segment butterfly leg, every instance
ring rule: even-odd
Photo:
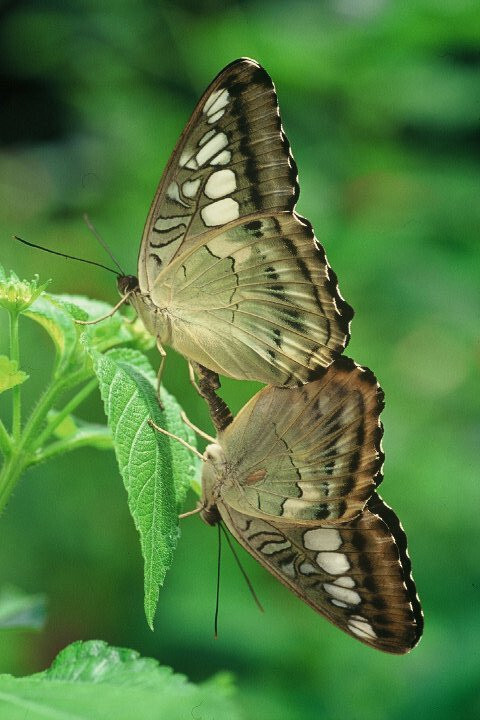
[[[174,434],[173,434],[157,425],[152,419],[148,419],[148,423],[152,428],[158,432],[179,442],[196,455],[203,461],[205,461],[204,455],[191,445],[182,438]]]
[[[191,422],[182,409],[181,414],[181,418],[184,423],[197,434],[211,443],[215,443],[216,439],[212,436],[209,435],[203,431]]]
[[[183,519],[190,516],[197,514],[201,512],[205,509],[205,504],[201,503],[194,509],[178,515],[179,519]]]
[[[128,298],[134,293],[130,291],[125,294],[117,304],[113,307],[111,311],[104,315],[94,320],[84,321],[75,319],[73,323],[80,325],[93,325],[98,323],[114,315],[117,311],[124,303],[128,302]]]
[[[196,363],[189,363],[190,379],[195,388],[200,395],[207,403],[210,413],[212,421],[217,431],[223,431],[233,420],[232,413],[222,398],[219,397],[215,392],[220,386],[218,375],[210,370]],[[195,379],[195,371],[197,372],[198,378],[198,385]]]
[[[157,348],[161,357],[159,368],[157,374],[157,397],[160,407],[163,411],[163,404],[161,400],[161,382],[165,365],[166,357],[166,352],[160,342],[159,338],[157,336],[156,341]]]

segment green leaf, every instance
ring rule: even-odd
[[[18,369],[18,364],[14,361],[10,360],[7,356],[0,356],[0,393],[24,382],[29,378],[28,374]]]
[[[196,481],[200,476],[200,469],[201,463],[200,459],[179,442],[172,440],[171,445],[173,464],[174,479],[178,511],[181,512],[186,495],[193,483],[197,485],[197,494],[201,486]],[[184,423],[181,417],[181,409],[175,398],[163,386],[160,392],[166,420],[166,427],[171,433],[180,437],[195,448],[197,437],[193,430]]]
[[[89,346],[104,352],[109,349],[122,344],[128,344],[139,350],[147,350],[155,346],[155,340],[151,334],[147,332],[143,324],[133,312],[132,318],[127,318],[118,310],[114,315],[92,325],[81,328],[86,334]],[[112,306],[107,303],[82,296],[62,294],[54,296],[61,302],[70,304],[74,307],[80,308],[86,315],[77,319],[95,320],[105,316],[112,310]]]
[[[10,720],[68,720],[131,720],[150,720],[154,719],[183,720],[187,718],[225,718],[239,720],[240,714],[234,702],[232,682],[229,676],[220,675],[200,685],[194,685],[183,676],[173,673],[170,668],[160,666],[153,658],[142,658],[133,650],[111,647],[102,641],[75,642],[61,652],[47,671],[25,678],[17,678],[7,675],[0,676],[0,717]]]
[[[112,449],[113,445],[111,432],[108,426],[100,424],[87,422],[70,414],[65,417],[55,428],[53,432],[53,436],[63,440],[70,440],[76,442],[88,438],[90,446],[99,449]],[[52,422],[59,413],[53,410],[48,413],[47,419]]]
[[[180,512],[188,490],[199,475],[201,460],[175,439],[169,440],[172,456],[172,467],[178,511]],[[171,433],[180,437],[196,449],[196,434],[183,421],[181,417],[181,408],[174,396],[169,393],[165,388],[161,386],[161,399],[164,411],[164,421],[161,426]],[[122,349],[122,357],[126,359],[142,373],[155,389],[157,385],[157,378],[147,359],[143,354]]]
[[[12,586],[5,586],[0,592],[0,630],[10,629],[21,629],[40,630],[43,626],[45,622],[46,608],[45,596],[40,594],[34,595],[29,595]]]
[[[138,367],[148,362],[139,352],[128,349],[116,349],[104,355],[93,349],[89,349],[99,382],[109,425],[112,431],[115,451],[121,474],[127,491],[129,508],[139,534],[144,564],[144,575],[145,611],[148,623],[153,629],[153,620],[159,596],[159,589],[171,564],[178,537],[178,521],[172,467],[172,454],[168,438],[152,429],[148,423],[149,418],[162,427],[166,426],[164,413],[160,410],[154,388],[146,374]],[[132,358],[136,358],[137,366],[133,365]]]
[[[72,313],[72,308],[66,305],[52,295],[42,294],[29,308],[24,314],[39,323],[48,333],[53,341],[56,351],[56,357],[54,369],[54,375],[58,378],[78,366],[84,353],[83,347],[79,346],[78,341],[77,327],[74,322],[74,317]]]
[[[63,439],[73,436],[77,432],[78,428],[77,420],[75,419],[73,415],[67,415],[55,428],[53,432],[53,436]],[[55,410],[50,410],[47,415],[47,421],[49,422],[54,420],[60,413]]]

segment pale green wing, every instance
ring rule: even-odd
[[[281,126],[275,89],[268,73],[253,60],[243,58],[231,63],[215,78],[198,103],[169,161],[156,192],[145,227],[139,254],[139,280],[141,292],[148,293],[160,271],[179,254],[191,248],[204,232],[255,213],[292,210],[298,197],[297,169]]]
[[[231,532],[247,551],[281,582],[315,610],[346,633],[375,649],[396,654],[406,653],[417,644],[423,630],[423,616],[412,575],[405,534],[394,512],[374,493],[362,514],[348,523],[327,527],[322,524],[311,527],[262,519],[239,512],[221,502],[218,507],[221,517]]]
[[[299,385],[311,380],[332,361],[332,357],[343,350],[348,339],[351,310],[338,293],[335,275],[328,264],[323,249],[315,239],[310,224],[294,214],[284,213],[278,215],[261,217],[206,236],[203,242],[190,251],[183,254],[161,273],[151,291],[151,297],[157,307],[164,309],[171,326],[170,344],[183,355],[216,372],[241,379],[253,379],[277,385]]]
[[[323,377],[300,388],[290,389],[267,387],[255,395],[217,440],[225,452],[228,471],[227,480],[222,486],[221,495],[224,502],[240,511],[265,518],[277,518],[286,521],[313,523],[319,520],[348,520],[359,514],[380,480],[383,457],[381,439],[383,430],[379,417],[384,405],[384,394],[371,370],[359,367],[349,358],[340,357],[324,373]]]

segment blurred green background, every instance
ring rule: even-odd
[[[329,2],[179,1],[139,0],[1,2],[0,32],[2,112],[0,116],[1,262],[23,277],[53,278],[52,291],[81,293],[114,303],[118,297],[113,276],[14,244],[11,234],[105,263],[104,253],[81,221],[86,210],[127,271],[135,273],[139,239],[155,187],[173,146],[203,89],[223,66],[240,55],[254,57],[266,67],[276,83],[284,124],[298,165],[302,190],[298,208],[313,224],[339,277],[342,294],[357,310],[348,354],[375,371],[386,393],[384,498],[395,508],[407,530],[415,577],[426,615],[425,638],[409,657],[385,656],[353,641],[314,613],[247,557],[244,562],[267,611],[259,614],[226,548],[222,578],[219,640],[212,639],[217,533],[194,517],[184,521],[176,559],[161,595],[154,635],[143,618],[141,554],[113,453],[84,450],[31,471],[22,480],[1,519],[0,580],[49,597],[49,620],[43,633],[1,635],[0,672],[23,674],[44,668],[63,645],[75,639],[99,638],[149,654],[198,681],[223,668],[235,673],[246,718],[351,718],[355,720],[408,717],[471,718],[480,716],[479,410],[479,125],[480,7],[477,0],[333,0]],[[27,394],[33,403],[49,371],[52,355],[48,337],[29,320],[22,320],[23,366],[31,375]],[[189,386],[183,360],[170,356],[164,381],[196,423],[209,430],[207,412]],[[255,385],[224,381],[225,395],[236,411],[254,391]],[[98,393],[81,410],[86,419],[102,422],[103,412]],[[1,313],[0,352],[7,352],[6,313]]]

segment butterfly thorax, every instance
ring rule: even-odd
[[[129,299],[130,304],[133,306],[148,332],[158,339],[162,344],[171,345],[171,323],[170,318],[165,308],[159,307],[152,302],[150,295],[142,293],[138,287],[133,293]]]

